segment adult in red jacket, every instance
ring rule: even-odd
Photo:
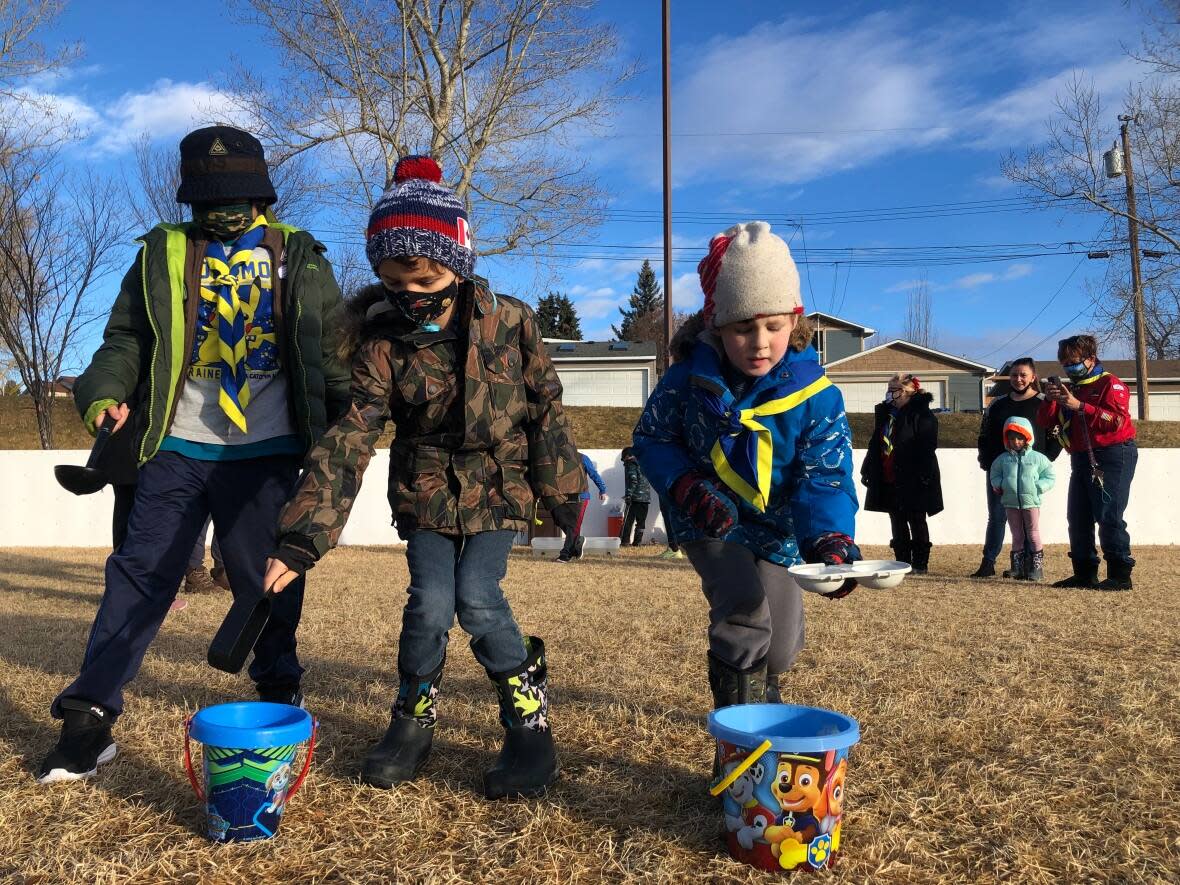
[[[1037,423],[1056,434],[1065,449],[1070,452],[1072,470],[1068,493],[1067,510],[1073,576],[1053,585],[1060,587],[1085,587],[1106,590],[1130,590],[1134,562],[1124,515],[1137,462],[1136,431],[1129,412],[1130,391],[1120,379],[1102,369],[1094,336],[1078,335],[1059,341],[1058,359],[1069,378],[1069,384],[1048,384],[1046,400],[1037,413]],[[1098,582],[1099,559],[1094,539],[1095,523],[1107,567],[1107,580]]]

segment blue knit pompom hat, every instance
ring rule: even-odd
[[[448,188],[440,183],[442,174],[439,164],[431,157],[414,155],[401,158],[395,167],[394,182],[383,194],[371,213],[367,230],[366,254],[375,273],[384,259],[421,256],[432,259],[455,272],[459,277],[470,278],[476,260],[467,215],[462,201]]]

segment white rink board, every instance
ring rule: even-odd
[[[113,496],[108,488],[92,496],[75,497],[59,487],[53,477],[54,464],[84,464],[87,452],[74,450],[56,451],[0,451],[0,481],[4,490],[0,513],[0,547],[106,547],[110,545]],[[1133,544],[1177,544],[1180,531],[1180,449],[1141,449],[1127,517]],[[930,520],[933,543],[982,545],[985,522],[984,473],[978,468],[974,450],[956,449],[939,451],[946,511]],[[392,527],[386,493],[389,452],[381,450],[373,458],[340,543],[379,545],[400,543]],[[583,533],[589,536],[605,536],[607,512],[621,498],[624,482],[619,450],[587,450],[607,485],[611,500],[605,509],[594,495],[585,515]],[[1070,466],[1064,454],[1053,464],[1058,474],[1056,489],[1047,494],[1041,520],[1042,536],[1047,543],[1067,543],[1065,505]],[[860,511],[857,521],[857,540],[865,544],[886,544],[891,536],[887,515]],[[663,528],[654,494],[648,518],[649,540],[663,540]],[[858,470],[865,453],[856,451],[853,460]]]

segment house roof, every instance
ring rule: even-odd
[[[876,334],[876,330],[832,315],[817,311],[814,311],[807,314],[808,319],[819,320],[826,327],[836,326],[853,330],[859,332],[862,337],[870,337]]]
[[[830,371],[834,367],[851,363],[870,354],[876,353],[888,348],[913,351],[931,358],[963,366],[975,372],[990,374],[994,371],[992,367],[968,359],[963,357],[950,354],[900,339],[882,344],[831,362],[825,365],[825,370]]]
[[[559,362],[566,360],[614,360],[649,361],[657,358],[657,343],[652,341],[631,342],[623,341],[594,342],[590,341],[575,341],[563,342],[551,341],[547,339],[545,343],[545,351],[552,361]]]

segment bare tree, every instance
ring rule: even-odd
[[[931,348],[935,346],[936,340],[933,317],[933,305],[927,279],[924,275],[913,283],[908,293],[903,338],[907,341],[925,347]]]
[[[98,317],[88,297],[121,263],[127,227],[119,216],[123,204],[115,184],[84,175],[70,177],[62,169],[58,149],[39,149],[0,164],[0,345],[10,356],[18,376],[31,397],[42,448],[53,448],[53,385],[72,356],[81,329]]]
[[[313,151],[320,166],[336,179],[330,193],[340,206],[338,233],[361,240],[363,222],[377,195],[391,183],[397,159],[409,153],[427,153],[440,161],[451,185],[471,211],[477,250],[484,255],[537,250],[562,239],[581,235],[600,220],[601,193],[569,139],[601,124],[614,99],[615,87],[630,77],[631,68],[617,65],[615,32],[586,15],[593,3],[567,0],[248,0],[256,20],[278,49],[284,74],[260,79],[245,67],[235,73],[236,93],[270,144],[282,147],[283,159]]]

